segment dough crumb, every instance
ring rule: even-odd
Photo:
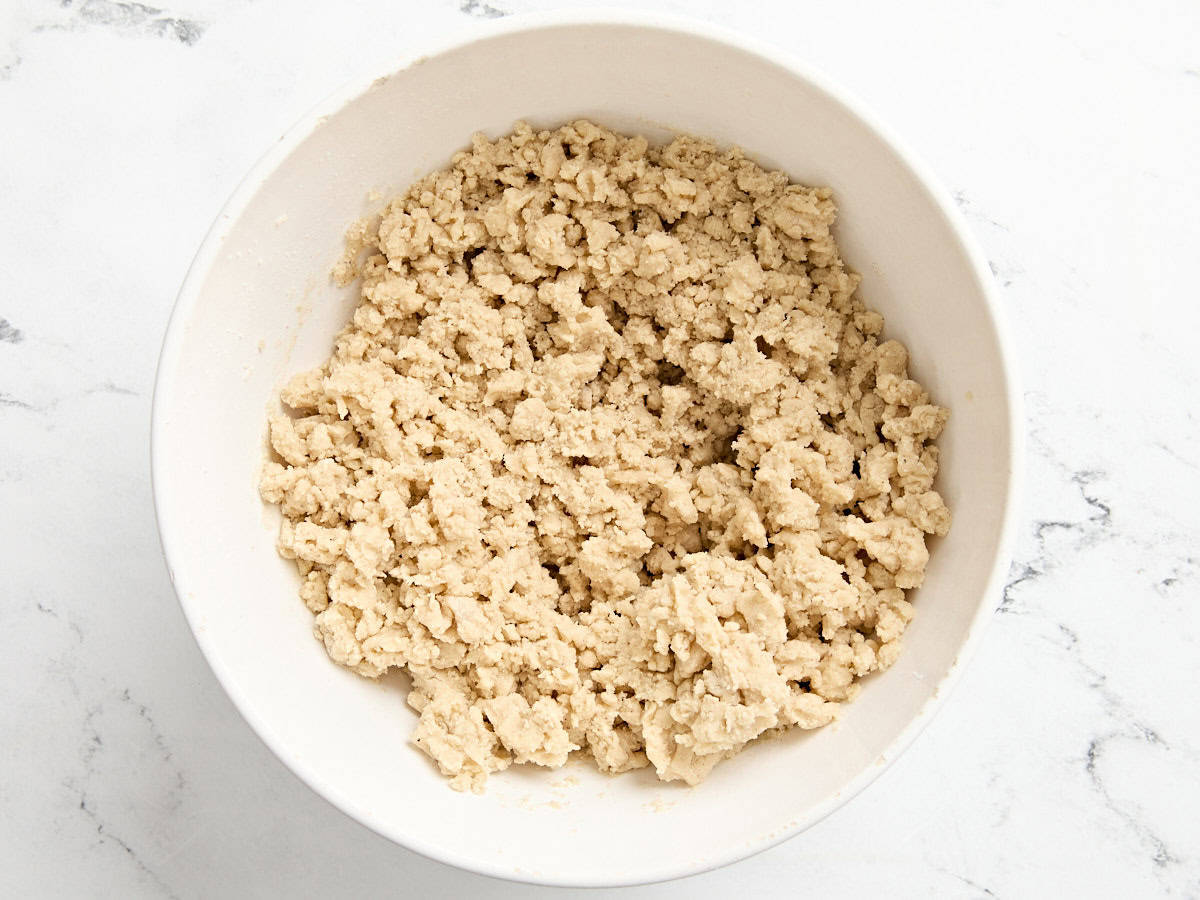
[[[413,739],[458,789],[482,791],[488,775],[520,762],[557,768],[579,751],[609,774],[651,765],[660,779],[694,784],[751,741],[783,729],[826,725],[867,674],[892,664],[914,610],[905,595],[925,577],[927,535],[947,533],[951,514],[933,486],[946,413],[909,374],[906,348],[882,337],[883,318],[863,304],[831,234],[836,210],[830,189],[802,186],[704,140],[684,135],[661,147],[580,120],[549,132],[523,125],[496,141],[476,134],[471,147],[349,231],[338,279],[361,279],[361,302],[323,367],[293,377],[280,395],[291,414],[272,417],[260,494],[283,511],[278,550],[297,564],[316,633],[333,660],[373,679],[395,666],[413,677],[409,703],[421,716]]]

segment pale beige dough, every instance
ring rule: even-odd
[[[371,678],[397,666],[412,674],[411,705],[421,714],[414,741],[460,789],[482,790],[488,774],[518,762],[557,767],[581,750],[609,773],[652,765],[660,778],[694,783],[749,742],[780,729],[821,727],[856,693],[862,676],[892,664],[913,611],[904,592],[921,584],[927,559],[926,534],[945,534],[951,515],[933,486],[946,414],[907,373],[907,351],[896,341],[882,341],[883,318],[862,303],[830,233],[836,212],[829,189],[804,187],[695,137],[680,137],[661,148],[579,121],[550,132],[524,126],[496,142],[482,138],[352,231],[340,279],[361,278],[362,301],[322,368],[296,376],[281,393],[292,414],[273,416],[261,495],[283,511],[279,551],[297,562],[317,635],[335,661]]]

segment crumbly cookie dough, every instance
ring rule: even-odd
[[[753,739],[781,729],[821,727],[857,692],[859,678],[892,664],[913,611],[904,592],[921,584],[928,556],[925,535],[946,533],[951,516],[933,484],[946,414],[907,373],[907,350],[882,338],[883,318],[863,305],[830,233],[836,211],[829,189],[806,187],[692,136],[657,148],[582,120],[549,132],[523,125],[496,142],[483,137],[351,232],[340,279],[361,278],[362,301],[323,367],[295,377],[280,395],[293,414],[273,416],[261,495],[283,511],[278,551],[297,562],[316,631],[333,660],[371,678],[397,666],[412,674],[409,703],[421,714],[414,740],[458,789],[482,790],[488,774],[520,762],[556,767],[581,750],[610,774],[652,764],[659,778],[694,784]]]

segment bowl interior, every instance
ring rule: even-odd
[[[450,863],[502,876],[578,884],[637,882],[692,872],[746,855],[812,821],[870,780],[940,689],[981,609],[1002,542],[1012,465],[1012,412],[999,341],[980,275],[953,224],[913,171],[875,131],[823,89],[769,59],[702,33],[643,25],[578,23],[504,33],[443,52],[373,83],[327,116],[315,117],[258,169],[223,215],[188,278],[165,346],[155,407],[155,486],[163,539],[175,583],[203,651],[245,717],[289,766],[340,807],[390,838]],[[840,208],[839,240],[848,263],[863,274],[862,296],[887,317],[887,332],[911,348],[914,373],[951,412],[938,487],[956,515],[953,530],[935,549],[904,652],[892,670],[873,678],[835,726],[760,743],[723,765],[697,790],[657,783],[647,771],[610,779],[577,762],[560,771],[511,770],[493,778],[485,797],[456,794],[408,740],[415,718],[403,701],[403,676],[370,683],[334,665],[311,634],[311,615],[296,597],[297,575],[273,550],[278,518],[256,496],[266,418],[277,389],[292,373],[321,363],[356,301],[355,288],[336,289],[328,278],[347,224],[370,209],[372,190],[385,196],[445,162],[476,131],[502,135],[520,118],[548,126],[579,116],[658,140],[676,129],[740,145],[767,167],[781,167],[797,181],[833,186]]]

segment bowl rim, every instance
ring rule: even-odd
[[[1018,516],[1024,459],[1024,414],[1011,337],[989,265],[952,197],[910,147],[856,97],[814,67],[769,42],[686,15],[603,7],[516,14],[482,24],[468,23],[451,37],[445,31],[416,50],[372,65],[307,110],[246,173],[218,213],[187,270],[168,321],[158,361],[151,409],[150,468],[156,525],[170,580],[192,635],[210,669],[244,721],[269,750],[314,793],[352,819],[406,849],[460,869],[505,880],[559,887],[612,887],[654,883],[707,872],[753,856],[805,831],[857,795],[887,769],[913,742],[945,702],[981,642],[985,626],[996,609],[1008,571]],[[199,299],[201,287],[231,229],[266,179],[323,121],[369,89],[378,79],[389,77],[433,57],[470,46],[475,43],[520,32],[568,27],[612,25],[668,32],[709,40],[758,56],[808,83],[875,135],[913,175],[920,188],[956,238],[973,271],[984,300],[984,311],[995,333],[1009,423],[1009,469],[998,548],[976,610],[953,663],[918,712],[883,751],[876,763],[865,768],[839,791],[747,849],[744,845],[698,863],[642,869],[632,877],[580,880],[567,873],[550,874],[517,872],[449,848],[424,842],[419,835],[398,833],[326,782],[322,774],[300,759],[262,722],[198,624],[200,611],[193,597],[177,577],[174,561],[184,557],[183,529],[164,498],[167,465],[164,459],[165,413],[172,397],[184,333]]]

